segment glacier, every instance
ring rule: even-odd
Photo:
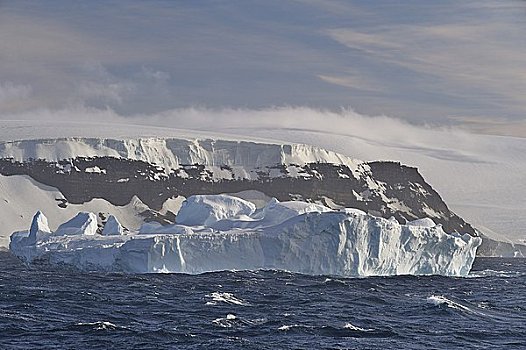
[[[10,251],[27,263],[60,265],[88,271],[117,271],[133,273],[167,272],[197,274],[211,271],[273,269],[313,275],[335,275],[349,277],[401,275],[431,275],[466,276],[471,269],[481,238],[459,233],[448,234],[430,219],[419,220],[403,225],[394,220],[373,216],[351,208],[335,210],[316,204],[301,202],[280,202],[274,199],[258,210],[251,202],[227,195],[202,195],[188,198],[181,208],[181,216],[175,225],[167,226],[152,223],[146,224],[137,231],[125,231],[115,217],[109,218],[101,234],[97,233],[93,213],[81,213],[54,231],[49,230],[45,216],[40,212],[35,215],[29,231],[21,231],[11,234]]]

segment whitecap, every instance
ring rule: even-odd
[[[496,270],[486,269],[486,270],[470,272],[467,277],[470,278],[475,278],[494,277],[511,278],[515,277],[519,277],[523,275],[521,272],[515,271],[500,271]]]
[[[470,311],[471,310],[467,307],[451,300],[443,296],[437,295],[432,295],[426,299],[428,303],[430,303],[437,306],[441,305],[445,305],[448,307],[461,310]]]
[[[346,329],[348,329],[354,331],[368,332],[373,331],[373,329],[367,328],[362,328],[354,325],[349,322],[345,324],[343,328]]]
[[[230,328],[234,326],[235,326],[237,318],[236,315],[232,314],[227,314],[226,317],[222,318],[218,318],[212,321],[215,325],[225,328]]]
[[[288,331],[292,329],[293,328],[303,328],[312,329],[316,327],[312,326],[298,324],[293,324],[289,325],[283,325],[279,327],[278,328],[279,331]]]
[[[119,327],[113,323],[106,321],[98,321],[94,322],[89,322],[85,323],[81,322],[75,324],[78,326],[89,326],[93,327],[94,330],[111,330],[118,329]]]
[[[168,269],[164,263],[163,266],[159,268],[157,267],[153,267],[152,270],[155,273],[165,274],[169,274],[173,272]]]
[[[474,314],[485,315],[484,313],[474,310],[458,302],[456,302],[447,298],[443,296],[437,295],[432,295],[426,299],[427,302],[437,306],[445,305],[449,308],[457,310]]]
[[[334,283],[346,285],[346,282],[343,280],[338,279],[334,278],[326,278],[323,283],[325,284]]]
[[[227,304],[239,305],[243,306],[247,306],[251,305],[247,302],[239,298],[235,297],[232,293],[224,292],[213,292],[210,294],[206,295],[207,297],[212,298],[212,301],[208,301],[205,305],[215,305],[219,302],[223,302]]]
[[[242,327],[258,325],[267,322],[267,319],[263,318],[259,319],[248,320],[237,317],[235,314],[228,313],[226,317],[218,318],[212,321],[212,323],[220,327],[227,328],[238,327]]]
[[[292,327],[296,327],[300,325],[294,324],[296,325],[283,325],[278,328],[279,331],[287,331],[291,329]]]

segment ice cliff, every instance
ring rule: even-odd
[[[157,165],[167,174],[177,170],[184,172],[181,167],[197,164],[205,166],[210,173],[210,177],[215,180],[233,177],[247,179],[258,178],[257,171],[270,165],[284,164],[289,165],[297,164],[301,165],[316,162],[347,165],[350,169],[356,170],[361,161],[354,160],[346,156],[314,146],[299,144],[276,144],[241,141],[206,139],[176,138],[158,138],[152,137],[129,139],[81,138],[71,137],[67,138],[10,141],[0,142],[0,157],[22,162],[33,159],[38,159],[56,162],[79,157],[91,158],[96,157],[110,157],[144,162]],[[105,167],[94,166],[82,170],[89,173],[105,173]],[[79,171],[73,167],[62,168],[63,172]],[[278,176],[282,175],[278,170],[273,175]]]
[[[222,270],[259,269],[277,269],[300,273],[348,276],[395,275],[405,274],[422,275],[435,274],[457,276],[468,275],[481,239],[467,234],[445,233],[440,225],[434,225],[433,220],[420,220],[402,226],[396,220],[375,217],[353,209],[332,210],[323,206],[300,202],[279,202],[273,199],[266,207],[256,210],[251,203],[225,195],[210,195],[189,198],[183,205],[179,223],[172,226],[151,225],[135,233],[125,234],[114,219],[108,220],[110,227],[104,235],[93,233],[92,216],[87,213],[80,214],[61,229],[51,233],[41,212],[35,215],[30,231],[14,232],[11,237],[10,250],[20,258],[30,263],[46,263],[69,266],[85,270],[122,271],[136,273],[162,272],[197,273]]]

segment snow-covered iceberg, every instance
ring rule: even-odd
[[[25,261],[67,265],[86,270],[122,271],[135,273],[164,272],[199,273],[222,270],[261,269],[276,269],[308,274],[351,276],[390,275],[408,274],[421,275],[435,274],[457,276],[466,276],[470,270],[481,239],[467,234],[448,234],[430,220],[419,220],[402,226],[395,220],[371,216],[358,210],[346,209],[337,211],[311,203],[270,201],[266,207],[257,210],[250,202],[225,195],[190,197],[183,206],[176,226],[147,225],[138,232],[125,234],[114,219],[107,221],[109,226],[104,235],[91,233],[92,216],[84,214],[71,221],[79,224],[78,230],[69,229],[50,232],[42,212],[35,215],[30,231],[12,233],[10,250]]]

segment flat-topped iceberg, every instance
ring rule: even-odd
[[[93,216],[85,213],[69,221],[64,231],[64,224],[55,232],[50,231],[44,216],[39,212],[35,215],[30,231],[16,232],[11,235],[10,251],[29,263],[47,263],[70,266],[85,270],[122,271],[136,273],[162,272],[199,273],[222,270],[263,269],[276,269],[308,274],[349,276],[396,275],[404,274],[423,275],[435,274],[466,277],[470,270],[481,239],[467,234],[446,234],[440,225],[434,225],[431,219],[419,220],[403,225],[394,220],[375,217],[358,210],[346,209],[335,211],[320,205],[307,203],[270,201],[266,207],[256,210],[254,205],[241,199],[225,195],[190,197],[185,203],[175,226],[147,224],[140,231],[125,234],[115,218],[109,219],[102,234],[93,234]],[[71,223],[78,223],[78,229],[74,230]]]

